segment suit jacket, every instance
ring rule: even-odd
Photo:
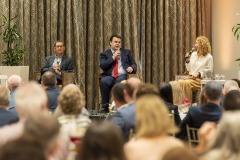
[[[130,129],[131,129],[135,130],[135,103],[130,103],[125,107],[119,110],[113,115],[109,117],[108,116],[108,120],[112,121],[122,132],[124,140],[127,141],[129,140],[129,135]]]
[[[100,54],[100,67],[103,71],[103,74],[101,75],[110,76],[112,75],[112,73],[115,61],[112,57],[113,55],[111,49],[108,50]],[[130,50],[124,49],[122,48],[120,49],[121,53],[121,59],[122,65],[125,70],[129,67],[131,67],[133,68],[133,72],[131,73],[136,73],[137,69],[137,66]]]
[[[179,138],[183,139],[187,139],[187,137],[186,126],[189,125],[189,127],[200,128],[203,123],[207,121],[215,122],[217,123],[221,117],[222,113],[222,111],[221,107],[216,104],[209,102],[206,105],[202,106],[194,106],[189,108],[189,111],[186,116],[182,121],[180,125],[180,131],[176,136]]]
[[[68,56],[65,53],[62,57],[62,59],[60,67],[60,72],[72,72],[74,68],[74,66],[73,59]],[[45,63],[41,69],[41,76],[44,72],[48,71],[52,71],[51,72],[55,73],[55,72],[52,65],[53,65],[53,63],[55,59],[55,54],[54,56],[50,56],[46,57],[45,62]],[[60,75],[56,75],[56,77],[57,79],[62,80],[62,77]]]
[[[3,127],[5,125],[14,123],[18,121],[18,119],[17,115],[5,109],[0,109],[0,127]]]
[[[55,111],[56,108],[58,104],[57,101],[57,99],[60,93],[60,90],[55,86],[50,86],[46,88],[46,90],[48,97],[48,107],[51,111]]]

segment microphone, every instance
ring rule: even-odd
[[[57,65],[61,64],[60,63],[60,61],[57,61]]]
[[[185,60],[189,58],[194,51],[195,53],[195,48],[193,47],[188,54],[189,55],[185,57]]]
[[[118,60],[120,60],[121,55],[118,55]],[[120,48],[117,48],[117,49],[121,54],[120,49]]]

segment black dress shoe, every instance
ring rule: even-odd
[[[109,109],[104,107],[101,107],[100,111],[99,109],[99,113],[109,113]]]

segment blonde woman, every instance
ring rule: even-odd
[[[155,160],[162,159],[163,155],[173,147],[182,147],[183,145],[181,141],[173,137],[169,136],[169,134],[178,131],[178,130],[172,122],[169,116],[167,108],[162,100],[156,95],[150,94],[148,95],[144,95],[137,99],[136,104],[136,123],[137,129],[136,137],[127,143],[124,148],[126,156],[128,160]]]
[[[184,80],[180,80],[178,81],[185,94],[185,98],[190,100],[191,102],[192,98],[192,91],[195,90],[200,90],[201,86],[200,87],[200,82],[203,76],[203,71],[207,66],[212,72],[213,68],[213,58],[211,54],[211,47],[208,39],[204,36],[201,36],[197,37],[195,46],[196,50],[196,52],[191,53],[191,57],[188,53],[185,57],[185,63],[187,71],[189,71],[189,78]]]

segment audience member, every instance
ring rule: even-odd
[[[121,135],[118,129],[111,123],[107,121],[99,121],[92,124],[87,131],[78,150],[79,155],[77,159],[86,160],[126,160],[123,150],[123,145],[124,143]]]
[[[183,120],[180,125],[180,134],[179,132],[176,136],[179,138],[187,140],[186,126],[189,125],[189,127],[200,128],[203,123],[207,121],[209,121],[217,123],[219,120],[222,114],[222,110],[220,107],[220,100],[222,92],[222,85],[219,83],[215,81],[211,81],[207,83],[204,88],[204,93],[203,93],[207,100],[207,102],[205,105],[201,106],[194,106],[190,107],[189,111],[186,116]]]
[[[8,89],[6,87],[2,86],[0,86],[0,127],[3,127],[5,125],[14,123],[18,121],[18,119],[17,115],[7,110],[9,104],[9,100]]]
[[[57,103],[57,99],[60,93],[60,90],[56,86],[57,82],[55,74],[49,71],[45,72],[42,76],[42,80],[41,83],[43,87],[46,91],[48,96],[48,107],[50,111],[54,112],[58,104]]]
[[[151,95],[155,95],[159,96],[159,91],[157,87],[152,84],[148,83],[141,83],[135,93],[134,97],[135,101],[141,97],[142,96],[150,94]]]
[[[236,90],[231,90],[233,91],[229,91],[225,96],[225,99],[223,103],[223,108],[225,111],[229,111],[229,110],[233,111],[236,110],[240,110],[240,92]]]
[[[15,113],[16,115],[15,106],[15,100],[14,102],[15,93],[16,89],[22,84],[22,80],[20,76],[16,75],[11,75],[8,79],[8,88],[10,91],[10,97],[9,95],[10,100],[9,109],[8,107],[9,111],[10,111]]]
[[[133,128],[133,122],[129,121],[130,120],[125,118],[127,117],[122,115],[128,114],[127,110],[123,110],[126,106],[127,108],[127,104],[124,98],[124,94],[125,84],[119,83],[117,84],[115,84],[112,89],[112,97],[114,101],[117,108],[117,112],[111,116],[107,118],[109,120],[115,124],[121,131],[123,135],[125,141],[127,141],[129,136],[129,131],[132,126]]]
[[[225,112],[218,125],[215,133],[211,140],[210,139],[209,144],[204,155],[202,155],[200,159],[205,160],[236,160],[240,158],[240,141],[239,143],[240,135],[239,129],[240,127],[240,113],[239,111],[236,111],[232,112]]]
[[[238,79],[231,79],[236,82],[237,82],[237,83],[240,89],[240,80]]]
[[[187,101],[190,101],[186,99],[185,100],[185,96],[184,93],[182,89],[177,81],[171,81],[169,82],[172,88],[173,98],[173,104],[176,105],[180,105]]]
[[[187,71],[189,71],[189,78],[184,80],[180,80],[178,81],[185,94],[185,98],[191,101],[192,101],[192,91],[199,90],[200,90],[201,87],[200,82],[202,77],[203,79],[203,72],[206,67],[212,72],[213,68],[213,58],[211,54],[211,47],[208,39],[204,36],[199,36],[198,38],[197,36],[195,47],[196,48],[196,52],[193,52],[190,56],[188,53],[185,57],[185,63]]]
[[[84,135],[86,130],[89,126],[91,122],[91,121],[88,117],[81,114],[82,109],[85,105],[85,100],[83,95],[79,88],[75,85],[74,84],[70,84],[66,86],[65,86],[61,92],[58,98],[58,103],[63,115],[58,118],[59,121],[62,127],[62,130],[66,132],[69,136],[69,138],[73,137],[81,139]]]
[[[173,110],[174,112],[174,119],[177,126],[180,124],[181,120],[179,115],[178,106],[174,105],[173,102],[173,97],[172,88],[170,84],[170,83],[165,82],[161,82],[159,88],[160,97],[163,99],[166,105],[169,110],[169,111],[171,114]]]
[[[50,155],[55,152],[58,144],[57,143],[60,131],[60,125],[55,117],[52,116],[49,112],[45,111],[40,114],[37,114],[28,118],[25,123],[24,130],[24,132],[21,138],[24,139],[31,141],[36,141],[43,149],[46,156],[48,157],[52,156]],[[43,123],[43,122],[47,122],[48,123]]]
[[[155,160],[162,159],[166,152],[175,147],[184,147],[181,141],[173,137],[169,136],[169,134],[178,131],[178,130],[172,122],[169,116],[167,108],[163,102],[158,95],[148,94],[150,95],[144,95],[137,99],[136,104],[136,134],[135,139],[131,139],[125,146],[124,150],[126,156],[128,160],[147,160],[145,159]]]
[[[223,92],[224,95],[226,95],[229,91],[234,90],[239,90],[239,87],[237,82],[233,80],[227,80],[224,85]]]
[[[23,132],[26,119],[37,114],[41,114],[45,111],[47,110],[47,97],[46,93],[42,88],[42,87],[35,83],[31,82],[20,87],[16,90],[15,97],[15,102],[16,106],[15,107],[16,111],[18,114],[19,118],[19,122],[14,124],[5,126],[1,128],[0,129],[0,146],[10,141],[17,139],[23,135]],[[68,146],[69,140],[67,136],[62,132],[61,133],[58,138],[58,144],[56,150],[56,152],[52,153],[51,158],[61,160],[65,160],[66,157],[68,153]]]
[[[62,41],[58,41],[54,43],[54,55],[46,57],[46,58],[45,62],[41,69],[41,74],[42,76],[44,72],[49,71],[50,71],[56,74],[57,81],[57,85],[61,85],[62,83],[62,73],[65,72],[72,72],[74,68],[74,64],[73,59],[68,56],[64,53],[65,49],[64,43]]]
[[[47,160],[46,154],[45,156],[42,146],[37,142],[35,141],[30,141],[26,139],[20,139],[16,140],[9,142],[0,148],[0,160]]]
[[[120,103],[125,103],[124,107],[123,107],[119,110],[112,116],[108,118],[111,121],[118,126],[121,130],[125,141],[128,141],[129,137],[130,129],[135,130],[135,104],[133,99],[134,93],[134,92],[142,82],[137,78],[135,77],[133,77],[128,79],[124,87],[119,88],[119,92],[123,92],[118,95],[123,94],[122,97],[117,97],[119,98],[118,101],[121,99],[122,102]],[[123,91],[121,90],[124,89]],[[117,98],[116,96],[115,98]],[[124,98],[124,102],[123,100]]]
[[[100,86],[102,101],[102,106],[100,112],[107,113],[108,111],[110,95],[111,89],[113,85],[122,81],[122,80],[126,80],[128,72],[129,73],[136,73],[137,67],[134,59],[131,52],[128,50],[121,48],[121,37],[117,35],[112,35],[110,38],[110,49],[107,50],[100,54],[100,67],[103,71],[100,82]]]
[[[198,160],[198,156],[190,149],[186,147],[175,147],[177,148],[173,148],[166,153],[162,159],[163,160]]]

